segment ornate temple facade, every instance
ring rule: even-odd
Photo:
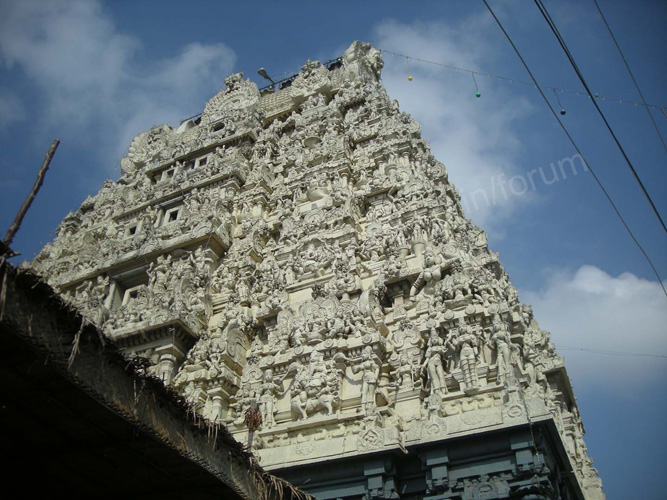
[[[464,216],[458,190],[448,181],[446,167],[433,157],[417,123],[388,96],[379,79],[383,63],[379,50],[355,41],[340,58],[325,64],[309,60],[297,75],[261,91],[240,73],[227,77],[224,88],[207,103],[201,115],[173,128],[163,124],[135,137],[121,165],[122,177],[107,183],[60,224],[56,241],[46,246],[31,265],[129,355],[150,359],[152,373],[180,392],[205,419],[225,425],[260,458],[262,466],[321,498],[491,499],[605,498],[583,440],[584,430],[563,361],[527,306],[521,303],[496,254],[488,249],[485,233]],[[261,427],[249,431],[246,416],[256,410],[261,414]]]

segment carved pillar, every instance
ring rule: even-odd
[[[215,387],[208,390],[208,394],[211,398],[212,404],[208,418],[214,422],[222,423],[229,414],[229,401],[231,397],[228,391],[222,387]]]
[[[112,280],[109,287],[104,303],[104,307],[105,307],[110,310],[113,308],[114,298],[116,296],[117,290],[117,286],[116,282]]]
[[[165,385],[170,385],[179,363],[183,358],[185,353],[175,345],[170,343],[159,347],[154,351],[160,356],[157,365],[157,376],[164,381]]]
[[[169,385],[171,383],[176,365],[177,359],[173,354],[169,353],[163,353],[160,357],[158,363],[158,377],[163,381],[165,385]]]
[[[392,309],[394,313],[394,320],[399,319],[404,317],[406,312],[405,309],[405,292],[401,287],[395,286],[396,287],[391,287],[388,291],[392,301]]]
[[[221,395],[216,395],[212,397],[211,420],[216,423],[222,421],[222,414],[223,400]]]

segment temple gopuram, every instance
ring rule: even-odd
[[[457,190],[448,180],[447,168],[433,156],[419,126],[385,91],[380,79],[383,62],[380,51],[366,43],[354,42],[341,57],[323,64],[309,59],[298,74],[262,89],[239,73],[224,79],[225,88],[207,102],[201,114],[173,128],[164,124],[137,135],[121,163],[122,177],[108,182],[60,224],[55,242],[48,244],[30,265],[120,347],[127,359],[147,359],[150,373],[181,394],[203,419],[226,427],[270,471],[320,499],[603,499],[602,485],[583,440],[584,429],[564,363],[527,304],[522,304],[497,255],[488,248],[485,232],[465,217]]]

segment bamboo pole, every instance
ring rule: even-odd
[[[20,208],[14,220],[10,226],[2,242],[9,252],[13,253],[10,248],[12,241],[22,222],[36,195],[43,183],[46,172],[60,142],[59,139],[55,139],[47,152],[44,160],[38,172],[37,177],[33,186],[27,197]]]

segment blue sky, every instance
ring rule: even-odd
[[[28,260],[51,238],[59,221],[110,178],[120,177],[119,162],[134,135],[162,122],[173,125],[201,111],[229,73],[239,70],[258,83],[263,83],[255,71],[261,67],[277,78],[298,70],[307,58],[325,60],[338,56],[355,38],[372,42],[377,48],[526,81],[528,76],[481,2],[458,1],[408,2],[209,2],[119,1],[110,2],[1,1],[0,44],[0,227],[4,231],[27,193],[50,142],[57,136],[62,141],[43,187],[12,246]],[[663,383],[667,370],[667,359],[605,355],[569,349],[573,347],[667,355],[667,300],[642,255],[627,235],[588,172],[575,159],[576,175],[565,162],[566,179],[557,165],[576,154],[548,112],[535,88],[478,76],[479,99],[470,74],[410,61],[411,83],[405,59],[385,54],[384,84],[393,97],[420,122],[437,158],[447,164],[451,179],[462,192],[469,216],[484,228],[524,301],[533,304],[537,319],[562,348],[587,429],[586,441],[610,498],[659,498],[663,492],[659,473],[667,463],[667,391]],[[663,276],[667,276],[667,239],[588,99],[561,92],[564,121]],[[639,99],[592,1],[550,1],[547,5],[594,93],[626,100]],[[598,0],[650,104],[667,105],[664,21],[667,11],[665,2]],[[533,2],[490,2],[539,80],[544,85],[577,90],[583,89]],[[667,218],[667,156],[643,108],[609,101],[599,102],[661,212]],[[667,117],[660,111],[653,116],[667,137]],[[554,182],[551,164],[559,175]]]

